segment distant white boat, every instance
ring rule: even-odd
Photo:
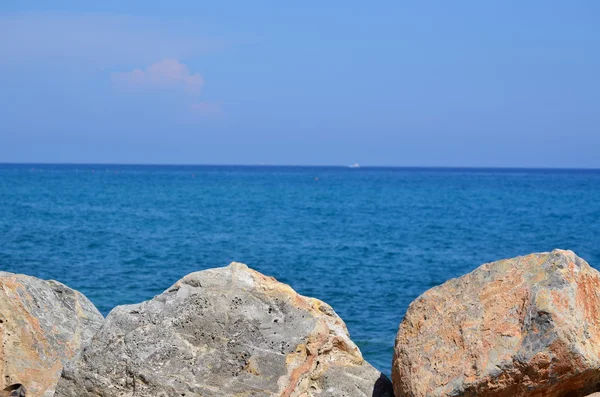
[[[360,164],[359,163],[355,163],[347,166],[350,168],[360,168]]]

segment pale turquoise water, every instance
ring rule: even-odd
[[[594,265],[600,265],[600,171],[478,170],[444,169],[245,167],[72,166],[0,165],[0,269],[56,279],[85,293],[105,315],[114,305],[137,302],[153,297],[189,272],[240,261],[293,286],[300,293],[327,301],[347,323],[352,336],[370,362],[388,374],[395,334],[408,304],[426,289],[469,271],[484,262],[558,247],[572,249]]]

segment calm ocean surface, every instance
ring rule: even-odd
[[[558,248],[572,249],[594,266],[600,266],[600,171],[363,168],[195,166],[118,166],[0,165],[0,269],[58,280],[86,294],[105,315],[116,305],[151,299],[187,273],[239,261],[292,286],[300,293],[326,300],[346,322],[354,341],[358,343],[367,361],[389,374],[396,330],[409,303],[428,288],[465,273],[486,262],[527,253]]]

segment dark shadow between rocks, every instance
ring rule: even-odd
[[[392,383],[384,374],[380,374],[380,377],[376,381],[373,387],[372,397],[394,397]]]
[[[25,387],[21,384],[16,383],[5,388],[4,388],[0,395],[2,397],[26,397],[26,392]]]

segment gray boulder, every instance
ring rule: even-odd
[[[392,397],[391,382],[364,360],[358,348],[350,339],[344,323],[326,303],[297,294],[291,287],[250,269],[245,264],[233,263],[226,267],[193,273],[183,278],[161,295],[140,304],[116,307],[109,315],[104,325],[86,349],[64,369],[55,397],[101,397],[134,396],[138,397],[247,396],[346,396]]]
[[[101,326],[103,317],[89,300],[83,295],[55,281],[47,281],[24,275],[0,272],[0,396],[9,396],[48,397],[52,396],[64,363],[73,357]]]

